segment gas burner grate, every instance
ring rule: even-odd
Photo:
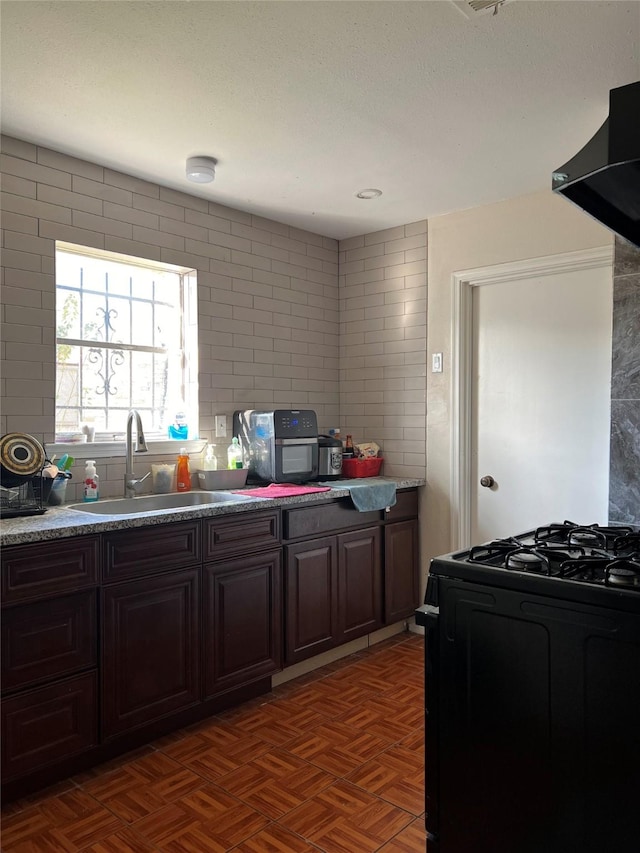
[[[608,585],[634,589],[640,592],[640,562],[628,559],[617,559],[608,564],[605,570],[605,583]]]
[[[629,531],[615,538],[612,547],[612,551],[617,555],[632,557],[637,560],[640,560],[640,532]]]
[[[563,522],[537,528],[534,534],[535,543],[555,543],[588,547],[605,550],[612,550],[616,540],[629,535],[634,536],[633,528],[621,526],[612,527],[596,524],[582,525],[567,520]]]
[[[560,568],[560,577],[590,583],[596,583],[640,591],[640,559],[621,558],[612,560],[610,556],[591,556],[587,555],[581,558],[564,562]]]

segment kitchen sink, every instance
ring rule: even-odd
[[[68,505],[66,509],[97,515],[111,515],[147,513],[160,510],[186,508],[195,506],[253,501],[254,498],[225,491],[194,491],[189,492],[149,495],[139,497],[107,500],[92,503],[88,502]]]

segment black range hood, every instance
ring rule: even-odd
[[[552,189],[567,198],[607,227],[640,248],[640,81],[611,90],[609,117],[585,147],[568,162],[554,171],[552,177]]]

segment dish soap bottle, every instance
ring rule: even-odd
[[[185,492],[191,490],[191,480],[189,458],[185,448],[181,448],[180,453],[177,459],[176,478],[176,488],[178,492]]]
[[[217,460],[214,451],[214,447],[212,444],[208,444],[206,449],[205,456],[203,462],[203,470],[208,471],[213,471],[217,470]]]
[[[234,436],[232,439],[232,443],[228,446],[227,452],[228,460],[228,469],[242,469],[243,463],[242,451],[239,442],[238,438]]]
[[[83,502],[96,502],[99,498],[99,477],[96,472],[95,461],[93,460],[86,460],[83,483]]]

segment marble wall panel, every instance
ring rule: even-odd
[[[640,525],[640,249],[616,237],[614,265],[614,294],[612,362],[610,473],[609,522],[614,523]]]

